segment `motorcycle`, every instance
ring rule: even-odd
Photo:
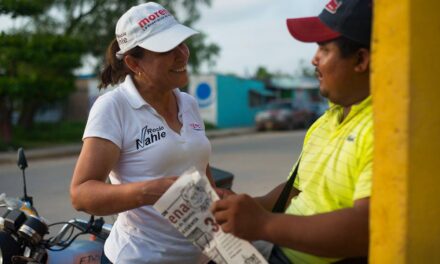
[[[106,224],[102,217],[96,218],[92,214],[88,220],[80,219],[72,219],[67,222],[60,222],[48,224],[44,217],[40,216],[34,206],[32,197],[27,195],[25,170],[28,166],[24,152],[21,147],[18,151],[18,167],[22,170],[24,195],[21,199],[8,197],[4,194],[0,195],[0,207],[7,207],[6,211],[0,219],[0,264],[34,264],[45,263],[49,264],[62,263],[68,264],[81,263],[101,263],[101,257],[104,243],[110,232],[112,225]],[[46,239],[45,237],[49,232],[49,228],[62,225],[60,231],[54,236]],[[89,239],[76,239],[83,235],[89,235]]]
[[[17,165],[22,171],[24,197],[18,198],[7,197],[4,193],[0,195],[0,207],[7,207],[6,211],[0,218],[0,264],[85,264],[106,263],[106,259],[102,257],[104,243],[110,233],[112,225],[105,222],[102,217],[97,218],[91,214],[88,220],[74,218],[66,222],[59,222],[48,224],[44,217],[39,215],[33,204],[33,198],[27,195],[25,170],[28,166],[24,152],[21,147],[18,151],[18,160]],[[217,168],[211,167],[212,174],[217,187],[230,189],[234,176],[230,173]],[[53,228],[62,225],[62,226],[55,236],[46,238],[49,233],[49,228]],[[86,236],[88,234],[88,238],[77,239]]]

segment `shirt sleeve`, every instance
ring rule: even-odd
[[[101,96],[96,100],[91,109],[89,115],[86,127],[83,135],[83,139],[91,137],[96,137],[105,139],[109,140],[115,144],[120,148],[122,148],[122,127],[121,107],[119,107],[116,101],[108,94],[106,94]]]

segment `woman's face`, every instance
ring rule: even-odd
[[[163,89],[167,90],[185,86],[188,82],[187,65],[190,54],[189,50],[186,44],[182,43],[168,52],[160,53],[145,50],[145,54],[138,62],[139,72],[136,72],[135,79],[140,85],[146,85],[151,88]]]

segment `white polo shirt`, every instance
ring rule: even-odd
[[[169,127],[165,121],[139,94],[130,76],[127,76],[124,82],[115,89],[99,97],[94,104],[90,112],[83,139],[89,137],[98,137],[110,140],[120,148],[120,159],[109,175],[112,184],[119,184],[149,180],[167,176],[181,175],[184,171],[193,166],[202,171],[206,170],[211,150],[210,142],[205,135],[204,125],[199,113],[197,103],[193,97],[176,89],[172,92],[176,95],[179,111],[179,117],[182,127],[179,135]],[[142,206],[119,214],[111,233],[105,244],[105,253],[112,263],[198,263],[202,253],[185,238],[158,213],[150,206]]]

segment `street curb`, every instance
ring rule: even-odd
[[[257,132],[255,128],[236,128],[238,129],[234,129],[214,130],[210,130],[206,132],[207,137],[211,140],[211,139],[227,137],[234,136],[245,135],[255,133]]]
[[[25,154],[28,161],[45,159],[49,158],[68,157],[66,156],[78,155],[81,149],[82,145],[80,144],[71,144],[73,145],[68,145],[53,147],[48,147],[36,149],[32,149],[26,150],[25,148]],[[0,165],[16,163],[17,161],[17,151],[10,151],[8,152],[4,152],[0,153]]]
[[[26,157],[28,161],[55,158],[59,158],[64,157],[75,156],[79,155],[82,145],[83,144],[72,144],[66,145],[53,147],[49,147],[37,149],[33,149],[25,150]],[[226,137],[243,135],[247,134],[256,133],[255,128],[237,128],[235,129],[228,129],[210,130],[206,132],[207,136],[210,140],[218,138],[222,138]],[[9,151],[7,152],[0,152],[0,165],[12,164],[17,162],[17,151]]]

